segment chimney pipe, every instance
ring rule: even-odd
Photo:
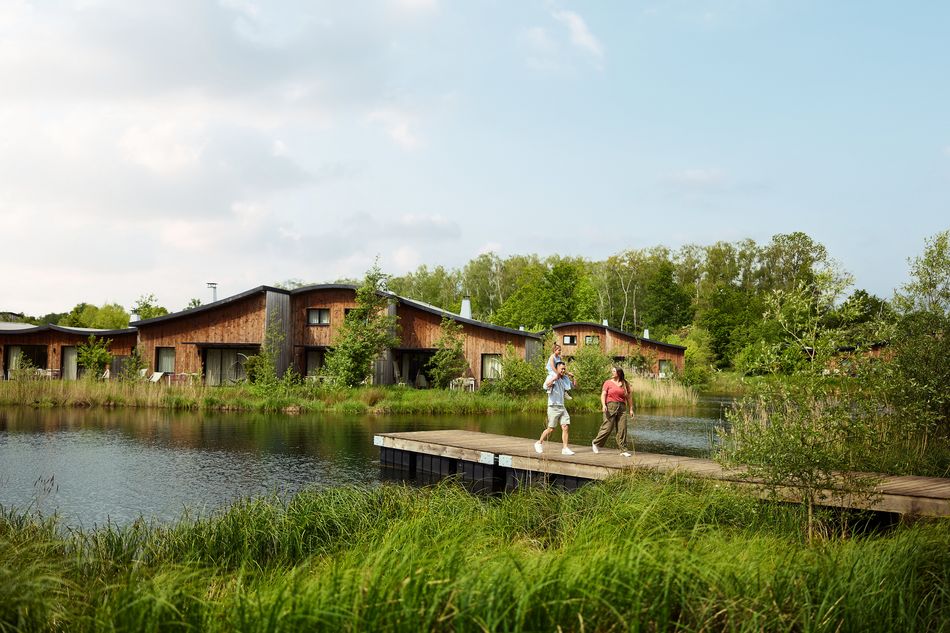
[[[649,339],[649,329],[644,329],[643,334],[643,338],[648,339]]]
[[[470,319],[472,318],[471,305],[471,301],[470,296],[466,295],[462,299],[460,311],[460,316],[464,318]]]

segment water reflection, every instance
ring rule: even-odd
[[[535,439],[543,427],[542,415],[395,416],[285,415],[108,410],[37,410],[17,408],[0,410],[0,506],[35,509],[47,514],[58,512],[66,525],[90,527],[108,522],[123,524],[142,516],[159,521],[177,520],[187,508],[192,514],[206,514],[239,498],[272,494],[288,495],[310,486],[320,488],[344,485],[376,485],[380,480],[379,455],[371,437],[379,432],[459,428]],[[708,455],[712,435],[721,417],[721,404],[709,400],[701,406],[682,411],[651,412],[639,415],[630,432],[637,450],[698,456]],[[574,414],[571,441],[581,444],[590,440],[596,432],[601,418],[596,414]]]

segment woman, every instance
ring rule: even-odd
[[[597,454],[606,442],[612,431],[616,430],[616,441],[623,457],[630,457],[631,453],[626,444],[626,421],[624,417],[625,408],[633,417],[633,402],[631,389],[629,384],[625,379],[623,369],[613,366],[611,378],[605,381],[602,388],[601,399],[604,417],[599,431],[592,443],[592,451]]]

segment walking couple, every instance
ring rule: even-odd
[[[632,392],[621,368],[613,367],[611,377],[603,383],[601,394],[603,421],[599,431],[592,443],[592,452],[599,453],[612,432],[616,432],[616,440],[622,456],[628,457],[632,455],[626,444],[626,422],[624,418],[625,408],[633,417],[633,403]],[[548,393],[547,426],[534,446],[536,453],[543,453],[543,443],[560,423],[562,431],[562,455],[571,455],[575,453],[569,446],[569,436],[570,416],[564,404],[564,398],[577,383],[573,375],[567,373],[565,364],[559,355],[560,348],[555,343],[554,352],[549,360],[548,374],[543,387]]]

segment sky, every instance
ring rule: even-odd
[[[763,245],[775,234],[802,231],[824,245],[861,288],[885,298],[908,279],[908,258],[922,254],[926,239],[950,225],[950,3],[861,0],[588,0],[368,0],[357,2],[306,0],[3,0],[0,4],[0,234],[5,262],[0,277],[0,309],[35,315],[67,311],[79,302],[131,306],[146,293],[174,312],[194,298],[211,301],[207,282],[216,282],[218,298],[291,279],[315,283],[361,277],[377,258],[384,272],[399,276],[422,265],[458,268],[481,253],[581,256],[598,260],[627,249],[753,239]]]

